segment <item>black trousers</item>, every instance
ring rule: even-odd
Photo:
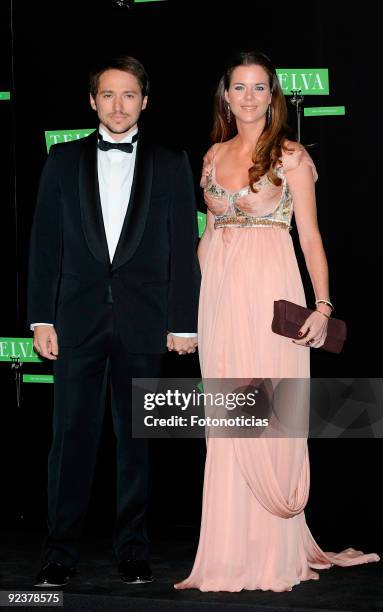
[[[48,462],[48,534],[43,547],[43,560],[62,563],[74,567],[79,559],[78,542],[89,501],[105,408],[106,380],[110,377],[113,427],[117,445],[117,514],[113,540],[114,551],[118,562],[129,558],[149,559],[149,546],[145,517],[148,503],[149,473],[148,440],[131,437],[131,377],[160,377],[162,354],[132,354],[114,329],[112,305],[106,305],[97,332],[77,347],[61,347],[59,338],[59,359],[54,363],[55,393],[53,424],[53,439]]]

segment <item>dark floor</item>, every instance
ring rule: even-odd
[[[333,568],[322,571],[320,580],[304,582],[287,593],[258,592],[224,593],[202,593],[196,590],[178,592],[173,589],[173,584],[187,575],[191,567],[196,542],[171,539],[164,541],[157,540],[153,542],[152,564],[156,579],[153,583],[144,585],[128,585],[121,582],[118,576],[110,542],[104,538],[94,538],[87,536],[82,539],[81,548],[82,555],[77,575],[64,590],[64,610],[109,610],[115,612],[122,610],[220,610],[224,611],[247,610],[280,610],[284,612],[295,610],[372,612],[383,609],[383,562],[351,568]],[[40,564],[41,536],[34,534],[1,534],[0,567],[0,590],[38,590],[32,585]]]

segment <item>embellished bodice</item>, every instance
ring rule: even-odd
[[[215,179],[215,165],[207,176],[205,191],[205,200],[208,207],[215,217],[214,229],[230,226],[235,227],[268,226],[275,226],[290,230],[290,225],[293,209],[292,199],[282,167],[277,168],[276,175],[282,179],[282,184],[278,187],[273,184],[267,176],[263,176],[256,184],[257,193],[253,193],[248,186],[236,192],[231,192],[220,186]]]
[[[277,227],[290,230],[293,211],[293,198],[286,177],[286,172],[297,167],[302,161],[307,162],[312,166],[315,181],[317,177],[316,169],[308,153],[300,144],[292,154],[283,153],[281,163],[275,168],[275,173],[281,180],[281,185],[274,185],[267,175],[262,176],[255,185],[257,190],[254,194],[247,185],[238,191],[232,192],[226,189],[217,182],[215,156],[218,145],[214,145],[205,158],[201,184],[204,189],[205,201],[209,210],[214,216],[214,229],[225,227]]]

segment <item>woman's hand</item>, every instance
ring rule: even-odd
[[[300,329],[298,335],[303,339],[297,340],[293,340],[294,343],[305,346],[318,348],[324,344],[327,335],[328,317],[318,310],[317,310],[310,314]]]

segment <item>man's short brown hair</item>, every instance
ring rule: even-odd
[[[89,89],[92,96],[94,99],[96,97],[98,90],[100,77],[105,71],[113,69],[124,71],[131,74],[136,77],[140,86],[143,97],[147,96],[149,91],[149,82],[148,75],[143,65],[138,60],[131,56],[125,55],[123,56],[119,56],[108,61],[97,67],[95,70],[91,71],[89,79]]]

